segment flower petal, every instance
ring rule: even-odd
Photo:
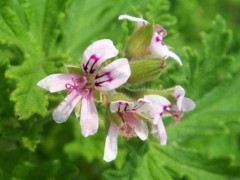
[[[178,57],[180,56],[178,56],[174,53],[171,51],[170,50],[168,54],[169,56],[169,57],[173,58],[175,60],[182,66],[182,63],[180,58]]]
[[[102,39],[104,40],[99,40],[90,45],[84,52],[82,62],[82,69],[86,74],[90,74],[94,73],[96,69],[98,69],[101,64],[108,59],[114,57],[118,54],[118,50],[115,47],[112,41],[108,39]]]
[[[141,98],[139,99],[138,100],[130,110],[130,111],[140,113],[144,113],[149,111],[151,107],[150,106],[151,102],[150,101],[146,99]]]
[[[174,90],[173,95],[176,99],[180,97],[181,96],[185,96],[185,92],[184,88],[178,85],[176,86],[175,86]]]
[[[161,146],[162,145],[166,145],[167,141],[167,134],[165,128],[165,127],[161,118],[160,119],[159,117],[157,126],[160,139]]]
[[[154,118],[156,117],[158,118],[162,116],[164,111],[166,107],[170,106],[171,103],[165,98],[159,95],[145,95],[144,98],[145,99],[151,102],[150,107],[151,107],[149,111],[147,112],[150,116]],[[155,124],[157,123],[154,121],[152,121],[156,123],[153,124]]]
[[[176,85],[173,93],[173,95],[177,100],[177,107],[180,112],[182,110],[183,100],[185,95],[185,91],[181,86],[177,85],[177,87]]]
[[[145,95],[144,98],[145,99],[153,103],[154,104],[164,106],[169,106],[171,104],[165,97],[158,95]]]
[[[144,141],[145,140],[147,139],[148,135],[148,128],[146,124],[143,120],[138,119],[134,117],[133,113],[129,112],[126,113],[126,114],[128,121],[128,122],[133,129],[134,131],[140,139]]]
[[[94,100],[93,93],[91,90],[87,96],[83,96],[82,100],[81,113],[81,117],[80,122],[82,135],[85,137],[95,134],[97,131],[99,122],[98,121],[98,115],[96,107]]]
[[[72,82],[72,77],[75,75],[71,74],[53,74],[51,75],[50,75],[41,80],[37,83],[38,86],[51,92],[51,93],[59,91],[64,90],[66,89],[65,85]]]
[[[166,59],[169,57],[173,58],[175,60],[181,65],[182,65],[182,63],[180,59],[176,54],[169,50],[169,49],[164,43],[162,39],[162,36],[157,33],[155,33],[151,41],[149,48],[149,50],[152,56],[156,57],[160,57]]]
[[[123,58],[116,60],[105,67],[98,72],[95,78],[95,88],[101,91],[107,91],[112,90],[120,86],[126,82],[130,76],[131,73],[129,64],[127,59],[126,58]]]
[[[156,57],[160,57],[166,59],[169,57],[169,52],[170,52],[168,48],[164,43],[161,36],[156,33],[155,33],[152,38],[149,48],[149,50],[152,55],[152,56]]]
[[[116,159],[117,153],[117,148],[118,150],[117,143],[119,131],[119,127],[113,122],[111,122],[107,137],[106,137],[104,153],[104,157],[103,159],[108,162],[112,161],[112,160]]]
[[[194,109],[196,105],[195,105],[194,101],[188,98],[183,98],[182,105],[182,110],[185,111],[190,111]]]
[[[72,91],[64,100],[64,101],[60,103],[58,107],[54,110],[52,115],[54,120],[58,123],[62,123],[66,121],[70,115],[74,108],[80,100],[81,99],[81,95],[76,92],[77,91]]]
[[[120,15],[118,19],[119,20],[127,19],[128,20],[132,21],[137,22],[137,28],[139,28],[143,26],[148,23],[147,21],[141,18],[134,17],[129,15]]]
[[[125,101],[114,101],[116,102],[111,102],[110,106],[111,112],[116,113],[114,112],[119,112],[128,111],[130,108],[131,110],[134,105],[133,103]]]

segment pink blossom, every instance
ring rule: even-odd
[[[180,122],[180,118],[183,116],[184,112],[193,110],[195,108],[195,104],[193,100],[190,99],[185,97],[185,91],[181,86],[177,85],[176,87],[175,85],[172,95],[176,100],[176,104],[171,105],[171,107],[166,112],[170,114],[170,115],[176,119],[176,123],[178,123]]]
[[[145,112],[148,111],[149,106],[149,102],[143,99],[139,99],[136,103],[133,103],[125,101],[121,101],[111,102],[110,107],[111,111],[117,117],[119,121],[117,126],[114,121],[111,121],[110,127],[106,138],[104,154],[104,160],[108,162],[113,160],[116,158],[117,154],[117,144],[118,134],[121,134],[126,141],[130,138],[137,136],[143,141],[147,139],[148,133],[148,128],[146,124],[141,118],[140,114]]]
[[[152,123],[153,125],[153,132],[157,132],[159,135],[161,143],[161,145],[165,145],[167,142],[167,135],[162,119],[165,115],[169,115],[175,118],[177,123],[179,122],[181,117],[182,117],[184,112],[187,111],[193,110],[195,108],[195,104],[191,99],[184,97],[185,95],[185,90],[180,86],[175,86],[172,95],[176,100],[176,104],[172,104],[165,98],[159,95],[148,95],[144,96],[144,100],[151,102],[150,105],[151,107],[149,112],[148,113],[153,119]]]
[[[145,100],[151,102],[150,107],[151,107],[148,113],[153,119],[152,123],[153,125],[153,132],[157,132],[159,136],[161,145],[166,145],[167,141],[167,135],[164,124],[163,123],[162,118],[165,111],[170,107],[171,103],[165,98],[159,95],[148,95],[144,96],[144,98]]]
[[[103,39],[95,42],[86,49],[83,54],[82,63],[82,74],[53,74],[44,78],[37,83],[38,86],[51,92],[51,93],[60,91],[64,90],[68,91],[68,94],[64,100],[53,112],[53,119],[58,123],[62,123],[66,121],[77,104],[81,102],[81,110],[80,121],[82,135],[86,137],[92,135],[96,133],[98,128],[98,116],[93,94],[94,90],[105,91],[109,91],[114,89],[120,86],[126,82],[131,74],[129,65],[128,60],[124,58],[118,59],[114,61],[106,66],[102,68],[101,66],[103,62],[110,58],[115,57],[118,53],[118,51],[113,44],[111,40]]]
[[[163,36],[164,38],[167,34],[167,31],[160,25],[157,24],[154,26],[155,30],[155,31],[151,40],[151,42],[148,48],[149,51],[153,57],[159,57],[165,59],[166,59],[169,57],[173,58],[175,60],[181,65],[182,65],[182,63],[180,59],[174,52],[170,51],[168,47],[163,41]],[[136,22],[137,24],[137,29],[138,29],[147,24],[149,23],[145,20],[144,19],[131,16],[127,15],[120,15],[118,19],[121,20],[125,19]]]

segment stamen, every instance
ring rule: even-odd
[[[71,94],[75,89],[75,91],[83,96],[85,96],[89,93],[89,89],[86,88],[86,84],[87,82],[86,77],[78,76],[80,77],[74,77],[73,75],[72,80],[73,84],[67,83],[65,85],[66,90],[67,88],[68,94]]]
[[[131,138],[136,136],[136,133],[134,131],[134,127],[132,127],[126,122],[124,122],[121,127],[120,130],[121,136],[122,134],[123,139],[127,141],[128,140]]]
[[[176,119],[176,121],[180,122],[180,119],[183,115],[183,111],[179,111],[175,112],[168,110],[164,111],[168,113],[172,116],[172,117]]]

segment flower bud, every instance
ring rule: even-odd
[[[153,36],[154,30],[154,25],[150,23],[142,27],[133,33],[128,42],[126,50],[126,54],[129,59],[139,59],[147,55],[148,54],[147,49],[148,48],[150,43]]]
[[[159,64],[161,64],[161,60],[159,59],[151,60],[147,60],[147,59],[145,60],[133,61],[129,63],[130,65],[131,71],[131,75],[129,79],[128,78],[128,83],[137,84],[143,83],[149,81],[151,81],[159,77],[160,76],[163,69],[163,67]]]

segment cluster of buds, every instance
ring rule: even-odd
[[[51,92],[51,93],[64,90],[67,91],[67,97],[58,106],[53,112],[53,119],[58,123],[62,123],[66,121],[75,107],[75,114],[80,120],[81,132],[84,137],[95,134],[98,129],[99,122],[97,110],[95,102],[101,103],[106,110],[105,122],[108,128],[108,133],[106,138],[104,154],[104,160],[109,162],[115,159],[117,155],[117,142],[119,134],[126,140],[137,136],[143,141],[147,139],[149,133],[158,134],[161,146],[167,144],[167,135],[163,121],[163,117],[170,116],[175,119],[174,124],[178,124],[185,111],[189,111],[195,108],[194,102],[190,99],[185,97],[185,91],[181,86],[177,86],[163,90],[146,89],[142,90],[132,90],[131,85],[152,81],[160,76],[162,71],[166,66],[166,59],[170,57],[182,65],[180,58],[174,52],[170,51],[168,46],[164,44],[163,39],[167,34],[167,31],[160,25],[149,23],[145,20],[127,15],[120,15],[119,20],[126,19],[137,23],[136,29],[133,33],[128,42],[126,48],[126,58],[122,58],[114,60],[109,63],[107,60],[118,56],[118,51],[111,40],[107,39],[99,40],[90,45],[83,54],[81,67],[70,65],[66,66],[68,73],[64,74],[53,74],[46,77],[38,82],[38,86]],[[123,84],[128,84],[127,88]]]

